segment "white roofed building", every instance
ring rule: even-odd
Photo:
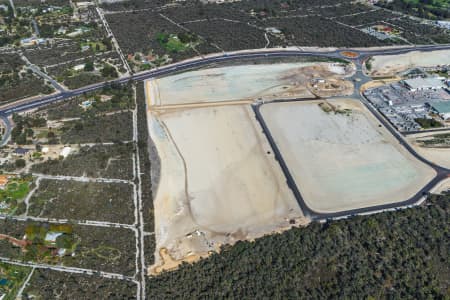
[[[416,77],[418,78],[408,79],[403,81],[406,86],[407,86],[409,90],[413,91],[422,90],[428,90],[432,89],[434,90],[446,87],[444,83],[441,79],[437,78],[426,78]]]

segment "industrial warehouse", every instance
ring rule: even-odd
[[[446,101],[448,102],[437,102],[432,104],[431,108],[445,121],[449,120],[450,118],[450,101]]]
[[[428,76],[430,77],[416,77],[370,89],[364,91],[364,96],[394,125],[399,131],[408,132],[431,128],[444,127],[449,126],[448,121],[450,118],[450,98],[449,81],[444,78]]]
[[[404,84],[410,91],[415,92],[421,90],[436,90],[446,88],[447,86],[443,81],[443,80],[437,77],[430,77],[424,78],[420,77],[416,77],[416,78],[404,80],[403,82]]]

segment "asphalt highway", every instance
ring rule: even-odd
[[[110,81],[95,84],[83,87],[79,89],[68,91],[62,91],[57,94],[41,97],[23,103],[11,104],[0,109],[0,115],[8,116],[13,113],[26,111],[55,102],[61,101],[88,92],[100,89],[109,84],[116,83],[125,83],[129,81],[139,81],[170,74],[215,63],[244,59],[255,58],[271,58],[284,57],[307,56],[314,56],[346,59],[354,62],[360,64],[362,59],[370,56],[383,55],[400,54],[418,50],[423,51],[428,51],[450,49],[450,45],[429,45],[423,46],[392,48],[372,50],[363,50],[341,49],[327,52],[323,51],[306,51],[286,49],[287,50],[266,50],[243,51],[235,53],[215,55],[207,57],[198,58],[183,62],[173,64],[156,69],[143,72]],[[342,51],[351,51],[359,54],[354,58],[349,58],[342,55]]]

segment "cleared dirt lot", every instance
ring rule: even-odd
[[[157,267],[167,262],[169,267],[173,267],[172,259],[161,259],[168,254],[175,261],[186,257],[190,262],[195,255],[205,255],[212,250],[218,250],[221,244],[232,243],[240,239],[253,238],[290,226],[290,220],[296,219],[297,224],[307,222],[303,216],[294,196],[285,183],[285,179],[279,166],[275,159],[250,106],[246,105],[234,105],[230,106],[198,108],[186,110],[173,110],[163,113],[149,112],[149,123],[150,135],[156,145],[161,161],[160,179],[154,203],[155,210],[156,263],[151,272],[158,272],[167,266]]]
[[[321,101],[278,103],[269,103],[261,107],[261,112],[306,203],[310,208],[318,212],[334,212],[402,201],[411,197],[436,174],[431,168],[415,160],[388,132],[384,127],[379,127],[377,121],[358,100],[332,100],[331,103],[342,110],[348,109],[347,113],[324,112],[318,105]]]
[[[427,145],[422,142],[428,140],[438,137],[443,135],[441,134],[450,134],[450,130],[445,132],[429,133],[421,133],[407,136],[407,140],[412,147],[423,157],[431,162],[446,168],[450,168],[450,145]]]
[[[343,79],[352,69],[336,63],[302,63],[288,63],[232,66],[204,69],[183,73],[146,82],[147,96],[150,100],[150,105],[156,106],[177,105],[191,103],[200,103],[245,100],[284,98],[313,98],[315,93],[310,87],[312,78],[327,78],[332,79],[334,88],[327,88],[323,93],[334,95],[343,95],[352,94],[353,86]]]
[[[422,52],[416,51],[398,55],[390,55],[376,56],[371,59],[371,66],[370,76],[394,76],[396,73],[404,71],[410,68],[419,67],[431,67],[433,66],[450,64],[450,50],[438,50],[440,51]]]

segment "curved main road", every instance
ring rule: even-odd
[[[310,56],[347,59],[353,61],[360,66],[363,59],[370,56],[400,54],[415,51],[430,51],[450,49],[450,45],[425,45],[425,46],[390,48],[370,50],[339,49],[331,51],[307,51],[288,49],[267,49],[243,51],[227,54],[228,53],[198,58],[169,65],[153,70],[137,73],[133,75],[109,81],[86,86],[75,90],[61,92],[61,93],[38,98],[25,102],[15,104],[13,103],[0,108],[0,115],[8,116],[16,112],[22,112],[79,95],[88,92],[100,89],[107,85],[114,83],[125,83],[129,81],[140,81],[155,77],[162,76],[214,63],[244,59],[259,58],[293,57],[300,56]],[[341,51],[352,51],[359,55],[354,58],[349,58],[342,55]]]

